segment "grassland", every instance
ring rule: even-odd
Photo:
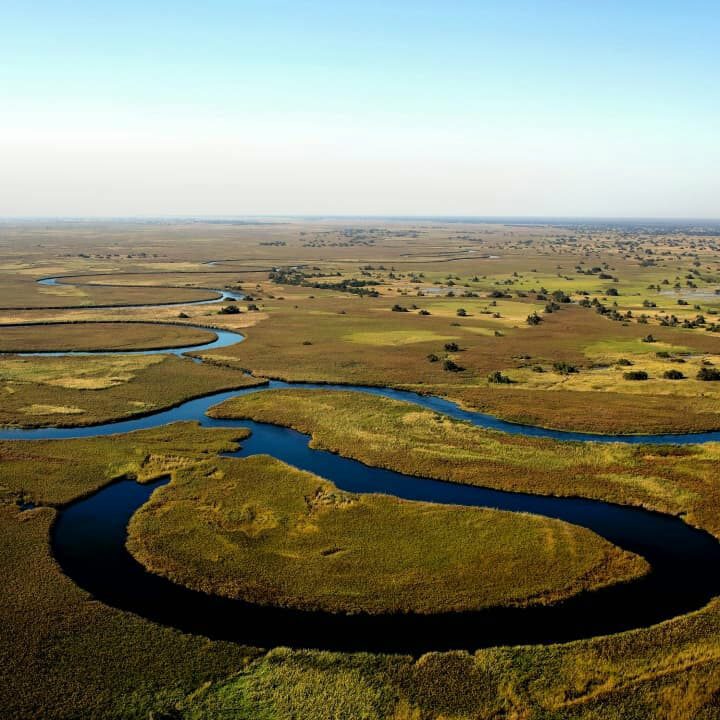
[[[0,320],[2,324],[67,320],[167,320],[248,330],[245,344],[209,353],[214,369],[173,358],[0,359],[0,422],[18,424],[80,424],[140,413],[239,382],[237,368],[250,369],[258,376],[402,386],[446,396],[510,419],[550,426],[610,432],[682,431],[720,428],[720,383],[696,381],[697,368],[720,362],[720,334],[714,326],[720,307],[719,235],[706,228],[510,226],[432,221],[358,221],[272,219],[248,224],[148,222],[4,223],[0,226],[0,307]],[[183,426],[101,442],[2,443],[0,529],[0,704],[9,718],[164,718],[468,720],[715,720],[720,717],[720,604],[716,600],[700,611],[648,629],[559,646],[502,648],[411,657],[249,649],[182,635],[96,603],[61,575],[49,552],[48,537],[54,513],[49,507],[21,513],[13,505],[18,497],[61,504],[127,471],[144,478],[165,470],[180,476],[209,461],[233,436]],[[400,407],[359,406],[329,394],[322,402],[278,396],[287,407],[261,408],[259,395],[232,412],[255,412],[314,431],[315,442],[392,468],[459,481],[537,492],[604,498],[674,512],[720,536],[717,446],[673,448],[562,445],[477,431]],[[207,287],[226,287],[252,296],[238,315],[218,315],[216,305],[123,310],[120,305],[210,298]],[[269,280],[267,267],[296,268],[317,276],[298,286]],[[370,280],[377,297],[364,297],[318,284]],[[37,277],[76,274],[84,285],[40,286]],[[625,381],[623,359],[650,376],[646,382]],[[572,301],[545,313],[554,291],[562,291]],[[497,369],[515,382],[505,385],[487,383],[487,375]],[[578,373],[555,372],[556,361],[577,367]],[[454,373],[442,369],[446,357],[465,369]],[[680,381],[662,377],[676,367],[687,377]],[[542,318],[537,326],[525,321],[534,311]]]
[[[680,516],[720,537],[720,486],[715,469],[720,458],[720,443],[689,446],[656,446],[562,442],[491,431],[469,425],[404,402],[349,392],[302,390],[273,390],[232,399],[210,410],[213,417],[248,418],[292,427],[312,436],[311,445],[357,459],[369,465],[387,468],[409,474],[501,489],[564,496],[582,496],[636,505]]]
[[[3,581],[0,591],[0,656],[2,663],[0,694],[4,717],[147,718],[150,712],[164,710],[173,701],[178,702],[208,679],[217,678],[240,668],[255,652],[231,644],[213,643],[161,627],[107,607],[93,600],[61,574],[49,552],[49,531],[56,512],[47,506],[21,513],[12,503],[18,496],[37,503],[62,504],[90,492],[122,475],[150,479],[204,459],[218,451],[232,449],[243,432],[212,432],[188,424],[123,436],[63,442],[44,441],[0,444],[2,502],[0,506],[0,563]]]
[[[214,461],[213,472],[193,468],[176,473],[172,483],[159,491],[131,520],[128,548],[147,568],[195,589],[263,604],[350,613],[416,612],[427,613],[478,609],[495,605],[518,606],[555,601],[578,591],[628,579],[642,573],[646,566],[640,558],[614,547],[587,530],[549,519],[484,509],[455,507],[405,501],[382,495],[356,495],[339,491],[332,483],[266,456]]]
[[[46,274],[37,272],[36,268],[21,266],[10,272],[0,270],[0,308],[14,309],[85,307],[98,305],[119,306],[139,305],[149,303],[169,303],[208,300],[216,297],[216,293],[206,290],[179,287],[174,288],[114,287],[94,287],[90,285],[73,285],[69,279],[66,283],[61,282],[56,285],[41,285],[36,282]],[[53,274],[57,268],[48,267],[48,274]]]
[[[217,336],[210,330],[156,323],[133,322],[117,323],[96,321],[98,322],[5,325],[0,328],[0,353],[17,353],[47,351],[59,352],[68,351],[100,351],[151,350],[203,344],[213,341]]]
[[[131,356],[98,356],[67,357],[20,357],[8,356],[0,358],[0,424],[14,426],[64,425],[69,426],[95,424],[144,414],[177,404],[188,398],[258,383],[235,370],[198,364],[189,360],[167,355]]]
[[[436,299],[416,298],[401,301],[408,312],[391,312],[391,299],[349,296],[325,290],[263,287],[270,294],[260,306],[268,318],[247,330],[244,344],[203,353],[203,357],[214,363],[250,370],[257,376],[291,380],[395,386],[448,397],[470,407],[517,422],[593,432],[646,433],[707,430],[720,427],[720,384],[694,382],[697,365],[716,362],[720,352],[720,336],[675,328],[652,328],[656,343],[642,343],[648,326],[615,323],[586,308],[568,305],[546,316],[538,327],[529,327],[524,319],[535,311],[536,303],[526,299],[501,301],[500,319],[474,310],[471,301],[444,300],[451,308],[463,304],[470,315],[458,318],[455,310],[423,316],[418,311],[442,304]],[[655,373],[649,383],[634,384],[626,381],[616,361],[624,357],[642,369],[654,353],[670,347],[686,355],[688,382],[672,382]],[[488,384],[488,375],[499,369],[515,382],[503,386]],[[563,362],[579,369],[572,376],[552,371],[555,362]],[[443,361],[447,357],[463,369],[459,372],[446,372]],[[446,343],[457,343],[458,351],[446,351]],[[661,371],[660,365],[647,368],[654,373]],[[664,369],[676,367],[666,360]]]
[[[138,719],[152,717],[194,719],[255,718],[329,720],[358,717],[379,720],[430,719],[491,720],[501,717],[546,720],[645,720],[649,717],[675,720],[715,718],[720,687],[720,651],[715,640],[720,632],[720,606],[716,600],[704,610],[652,628],[559,646],[498,648],[469,653],[431,653],[420,658],[275,649],[267,652],[187,636],[96,603],[61,575],[49,554],[48,537],[54,511],[46,507],[21,513],[9,503],[0,509],[0,570],[5,581],[0,588],[0,623],[10,631],[0,634],[3,679],[0,698],[6,718],[63,717]],[[189,423],[112,438],[56,442],[2,443],[3,476],[11,501],[19,492],[40,502],[65,502],[128,472],[147,479],[169,471],[177,476],[193,466],[207,468],[214,452],[231,448],[240,431],[203,430]],[[150,467],[145,461],[148,455],[156,459]]]
[[[177,423],[168,426],[126,434],[65,441],[52,440],[0,441],[0,459],[2,463],[2,493],[9,498],[15,497],[35,504],[59,506],[86,495],[121,477],[133,477],[142,482],[175,472],[180,468],[196,464],[220,452],[233,450],[238,446],[233,441],[247,436],[243,429],[213,431],[197,427],[196,423]]]

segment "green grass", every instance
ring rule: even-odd
[[[562,522],[530,515],[405,501],[383,495],[357,495],[341,492],[330,482],[266,456],[213,461],[212,470],[192,468],[178,471],[172,483],[156,492],[130,522],[128,548],[149,569],[195,589],[260,603],[334,612],[447,612],[501,605],[523,605],[555,601],[576,592],[627,579],[644,572],[647,566],[640,558],[615,548],[589,531]]]
[[[89,425],[144,414],[177,404],[186,399],[218,391],[256,384],[260,381],[245,376],[237,370],[200,364],[173,356],[150,356],[0,357],[0,424],[18,426],[66,425]]]
[[[596,358],[587,356],[598,350],[635,349],[651,353],[660,348],[682,348],[710,357],[720,353],[720,338],[711,333],[637,325],[624,326],[573,304],[547,316],[537,327],[530,327],[523,321],[536,305],[532,302],[504,301],[523,317],[519,322],[477,314],[464,318],[436,313],[429,316],[389,311],[395,298],[360,298],[324,291],[265,285],[265,289],[284,298],[269,300],[263,307],[269,317],[244,331],[247,340],[236,346],[209,351],[201,355],[213,363],[251,370],[258,376],[291,380],[395,386],[448,397],[469,406],[513,421],[594,432],[648,433],[694,431],[720,428],[720,399],[712,393],[686,395],[683,388],[667,383],[642,387],[642,402],[638,401],[639,388],[630,388],[620,375],[596,390],[591,381],[573,388],[561,386],[550,388],[523,379],[508,389],[487,384],[487,375],[496,370],[509,371],[561,361],[580,366],[582,379],[592,379],[588,372]],[[447,337],[458,343],[461,352],[449,354],[464,372],[444,372],[442,362],[428,362],[430,353],[444,359]],[[460,305],[459,299],[411,298],[419,306]],[[659,343],[641,343],[651,329]],[[409,297],[400,304],[409,305]]]
[[[710,383],[648,381],[631,388],[609,370],[589,370],[589,364],[630,352],[647,332],[663,343],[712,359],[720,353],[717,333],[660,327],[660,311],[686,318],[702,311],[711,322],[719,301],[712,294],[720,276],[715,238],[542,227],[397,222],[386,226],[394,233],[368,246],[344,243],[340,232],[350,221],[289,221],[264,225],[109,223],[5,223],[0,234],[0,306],[77,305],[78,312],[0,311],[1,323],[74,319],[176,319],[181,309],[201,323],[207,317],[230,328],[251,326],[246,344],[214,353],[216,361],[270,376],[403,386],[444,395],[507,418],[552,426],[611,432],[698,430],[720,426],[720,404]],[[180,634],[94,602],[62,576],[47,550],[52,509],[21,513],[0,507],[0,663],[0,715],[11,718],[168,718],[448,720],[714,720],[720,716],[720,603],[655,627],[561,646],[498,648],[469,653],[436,653],[416,660],[406,657],[274,650],[266,654]],[[386,407],[387,421],[367,407],[338,408],[338,429],[312,416],[314,401],[306,425],[317,424],[316,441],[365,452],[377,462],[457,480],[537,492],[601,497],[674,512],[720,536],[717,448],[579,448],[477,432],[429,419]],[[30,366],[2,359],[0,418],[9,423],[75,423],[121,416],[166,405],[188,394],[234,381],[235,373],[224,368],[187,370],[176,358],[149,366],[37,360]],[[4,444],[0,480],[9,501],[19,493],[61,502],[103,483],[122,470],[154,472],[210,460],[218,430],[194,440],[174,428],[152,440],[129,435],[129,444],[163,459],[144,466],[121,437],[104,444],[29,444],[9,458]],[[618,288],[618,310],[649,314],[648,326],[617,323],[575,306],[550,315],[539,327],[523,327],[524,311],[534,300],[503,300],[498,320],[480,313],[487,299],[417,297],[415,286],[425,289],[460,274],[454,291],[528,290],[541,287],[602,298],[610,286]],[[360,278],[360,266],[372,264],[382,297],[361,300],[336,292],[268,285],[265,274],[213,274],[203,260],[229,257],[218,269],[306,264]],[[164,283],[214,286],[241,285],[258,297],[262,312],[220,318],[210,306],[122,311],[91,310],[91,304],[158,302],[210,296],[205,291],[149,287]],[[437,340],[393,345],[347,341],[348,335],[398,333],[406,339],[418,332],[457,336],[463,349],[455,358],[467,371],[447,374],[425,357],[444,350]],[[147,287],[41,287],[34,280],[46,274],[114,272],[113,282],[139,283]],[[696,284],[706,297],[688,296],[689,307],[646,286],[668,280],[671,286],[697,268]],[[526,365],[551,365],[556,360],[580,366],[579,377],[532,382]],[[652,357],[658,346],[630,359],[653,376],[670,363]],[[619,283],[575,272],[580,261],[587,267],[607,264]],[[499,369],[523,381],[509,387],[487,386],[486,376]],[[395,302],[427,308],[432,316],[389,312]],[[354,412],[369,439],[367,447],[355,441]],[[293,400],[285,420],[304,419]],[[465,307],[473,316],[457,319],[456,308]],[[181,275],[173,270],[204,270],[202,275]],[[422,283],[408,278],[410,272],[425,272]],[[657,303],[658,309],[642,309],[645,298]],[[80,450],[91,460],[85,473]],[[130,269],[147,275],[122,277]]]
[[[3,717],[147,718],[149,712],[162,710],[180,700],[207,679],[221,677],[242,666],[253,651],[228,643],[214,643],[167,629],[95,602],[62,575],[49,553],[48,534],[56,512],[46,507],[20,513],[10,502],[19,496],[37,503],[63,504],[90,492],[120,476],[133,475],[144,481],[204,461],[215,453],[236,447],[232,439],[243,436],[243,431],[209,431],[188,423],[115,437],[61,441],[0,442],[1,482],[5,504],[0,503],[0,569],[3,579],[0,589],[0,650],[3,678],[0,688]]]
[[[696,446],[670,447],[619,444],[565,443],[486,430],[419,408],[409,403],[352,392],[301,390],[274,390],[234,398],[210,410],[213,417],[247,418],[288,426],[312,435],[312,446],[325,449],[377,466],[410,474],[475,485],[553,495],[577,495],[646,507],[684,516],[686,520],[720,536],[720,484],[716,471],[720,456],[720,443],[709,443]]]
[[[711,718],[720,686],[720,605],[715,601],[705,609],[652,628],[558,646],[485,649],[476,653],[432,653],[416,660],[401,656],[275,650],[268,653],[187,636],[94,602],[62,576],[48,553],[48,536],[53,510],[40,509],[20,514],[14,507],[0,507],[0,624],[11,631],[0,634],[0,650],[6,682],[0,684],[0,699],[5,717],[146,719],[151,716],[203,720],[209,719],[336,720],[340,718],[493,720],[502,716],[543,720],[623,720]],[[134,472],[148,476],[168,471],[182,474],[185,468],[235,462],[212,459],[212,453],[229,448],[239,431],[205,430],[191,424],[176,424],[163,429],[97,440],[2,444],[2,450],[26,448],[25,457],[3,457],[2,469],[11,468],[16,492],[34,466],[37,475],[32,496],[39,501],[66,501],[112,479],[117,473]],[[141,470],[148,454],[162,458],[153,469]],[[81,456],[89,460],[87,474],[78,478]]]
[[[62,505],[94,491],[120,477],[135,477],[140,481],[149,480],[174,472],[183,467],[194,465],[218,453],[236,448],[235,440],[246,436],[246,430],[212,430],[201,428],[195,423],[177,423],[167,426],[121,435],[69,440],[0,441],[0,461],[2,465],[0,489],[6,494],[39,504]]]
[[[349,341],[363,345],[378,346],[396,346],[415,343],[425,343],[433,341],[440,344],[457,338],[452,334],[443,335],[427,330],[417,329],[419,330],[395,330],[371,332],[372,331],[351,333],[344,338]]]

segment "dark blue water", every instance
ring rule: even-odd
[[[433,411],[476,426],[509,434],[551,439],[561,441],[642,444],[695,444],[720,441],[720,431],[696,433],[653,435],[607,435],[557,430],[508,422],[487,414],[462,409],[450,400],[403,390],[352,385],[274,381],[270,381],[265,384],[239,390],[225,391],[190,400],[174,408],[159,411],[141,418],[78,428],[56,428],[0,429],[0,439],[67,439],[71,438],[101,436],[157,427],[172,422],[184,420],[195,420],[207,425],[211,421],[203,415],[210,407],[232,397],[275,389],[312,390],[337,390],[358,392],[408,402]],[[57,355],[69,355],[74,353],[57,353]],[[198,350],[192,347],[184,350]]]
[[[617,436],[559,431],[509,423],[485,414],[462,410],[449,400],[393,389],[270,381],[264,386],[217,393],[141,418],[83,428],[8,429],[0,431],[0,439],[61,439],[122,433],[184,420],[195,420],[208,427],[249,427],[253,433],[236,455],[265,453],[331,480],[341,489],[353,492],[382,492],[409,500],[486,507],[539,514],[584,526],[623,548],[647,558],[653,572],[637,580],[577,595],[555,605],[524,608],[495,608],[486,611],[429,615],[404,614],[347,616],[258,606],[189,590],[144,570],[125,550],[126,526],[132,515],[165,480],[142,486],[130,480],[117,482],[61,510],[53,531],[53,551],[65,573],[101,601],[182,630],[263,647],[278,645],[334,649],[420,653],[432,650],[485,647],[490,645],[561,642],[650,625],[703,606],[720,591],[720,575],[712,570],[720,561],[720,544],[710,535],[667,515],[590,500],[546,497],[446,483],[375,468],[323,451],[309,449],[306,436],[289,429],[256,422],[210,419],[205,414],[208,408],[234,396],[282,388],[356,391],[406,401],[476,426],[504,432],[558,440],[655,444],[685,444],[720,440],[720,432],[653,436]]]
[[[495,645],[562,642],[650,625],[703,606],[720,591],[720,575],[709,570],[720,563],[720,544],[711,536],[667,515],[583,499],[543,497],[447,483],[370,467],[328,452],[308,448],[308,437],[289,429],[247,421],[207,420],[208,426],[249,427],[253,433],[236,456],[264,453],[332,480],[341,489],[357,493],[382,492],[406,499],[535,513],[588,527],[614,544],[646,557],[653,572],[637,580],[577,595],[555,605],[524,608],[496,608],[485,611],[428,615],[408,614],[348,616],[265,607],[193,591],[146,571],[125,550],[126,526],[132,515],[165,480],[142,486],[130,480],[120,481],[62,510],[53,532],[53,551],[63,571],[100,601],[184,631],[264,647],[279,645],[353,651],[418,653],[455,648],[471,649]]]

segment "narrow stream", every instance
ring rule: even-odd
[[[613,436],[553,430],[509,423],[485,414],[463,410],[449,400],[386,388],[272,381],[262,386],[216,393],[144,417],[83,428],[0,429],[1,440],[62,439],[99,436],[157,427],[171,422],[193,420],[207,427],[249,427],[252,433],[235,455],[267,454],[328,479],[342,489],[355,493],[380,492],[410,500],[484,507],[539,514],[586,527],[620,547],[644,556],[653,570],[643,578],[577,595],[553,605],[441,614],[341,615],[259,606],[190,590],[146,571],[125,549],[127,523],[133,514],[166,479],[144,486],[129,480],[118,481],[60,511],[52,536],[53,551],[64,573],[102,602],[184,631],[264,647],[279,645],[353,651],[423,652],[456,648],[471,649],[495,645],[561,642],[647,626],[699,608],[720,593],[720,575],[712,571],[720,562],[720,545],[710,533],[692,528],[679,518],[599,501],[505,492],[411,476],[376,468],[325,451],[309,449],[307,436],[290,429],[250,421],[211,419],[204,414],[209,408],[231,397],[281,388],[337,390],[351,390],[409,402],[483,428],[555,440],[660,444],[700,443],[720,440],[720,432],[651,436]],[[172,352],[178,355],[210,348],[206,345],[140,353]],[[242,335],[229,332],[215,348],[241,341]]]
[[[144,570],[125,549],[126,527],[132,515],[165,480],[142,486],[131,480],[119,481],[66,508],[59,514],[52,540],[54,555],[65,573],[94,596],[108,604],[187,632],[264,647],[279,645],[350,651],[399,652],[417,654],[433,650],[470,649],[496,645],[562,642],[646,626],[700,608],[720,592],[720,575],[708,570],[720,564],[720,544],[712,536],[667,515],[596,501],[505,492],[402,475],[308,447],[308,437],[292,430],[262,423],[204,418],[203,425],[215,427],[249,427],[252,433],[236,456],[264,453],[333,481],[340,489],[357,493],[380,492],[406,499],[534,513],[585,526],[619,546],[644,556],[653,568],[650,574],[634,581],[582,593],[554,605],[430,615],[408,614],[348,616],[259,606],[190,590]]]

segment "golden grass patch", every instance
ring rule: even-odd
[[[266,604],[341,612],[448,612],[502,605],[523,605],[555,601],[579,591],[629,579],[645,572],[648,565],[640,558],[615,547],[588,530],[547,518],[487,509],[410,502],[383,495],[354,495],[339,490],[330,482],[266,456],[215,460],[218,471],[210,475],[201,467],[176,468],[173,483],[157,491],[130,522],[128,548],[147,568],[198,590]]]
[[[378,346],[396,346],[415,343],[421,343],[433,341],[440,343],[452,340],[458,336],[444,335],[428,330],[417,329],[417,330],[375,331],[360,331],[351,333],[345,336],[345,339],[351,342],[360,344]]]
[[[86,413],[83,408],[64,406],[41,404],[32,404],[32,405],[21,407],[19,411],[29,415],[76,415]]]

